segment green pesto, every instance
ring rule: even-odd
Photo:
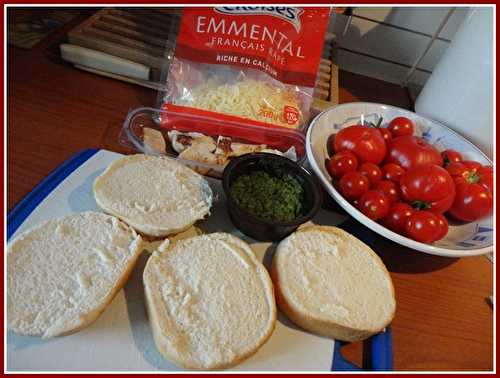
[[[231,194],[237,204],[255,216],[262,219],[273,221],[292,221],[302,215],[303,208],[302,204],[304,196],[304,191],[298,180],[290,174],[284,174],[280,177],[274,177],[264,171],[255,171],[249,174],[239,176],[234,182],[231,188]]]

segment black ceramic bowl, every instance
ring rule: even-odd
[[[314,176],[301,166],[287,158],[275,154],[267,153],[250,153],[233,159],[225,168],[222,176],[223,188],[227,198],[228,210],[231,220],[236,227],[245,234],[255,239],[263,241],[279,241],[297,229],[299,225],[303,224],[312,218],[317,212],[321,206],[322,200],[322,195],[319,184]],[[293,175],[300,183],[304,190],[304,214],[294,220],[289,222],[271,221],[258,218],[239,206],[231,195],[231,186],[235,179],[241,175],[263,170],[267,172],[272,176],[279,176],[280,172],[284,172]]]

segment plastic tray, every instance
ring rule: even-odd
[[[125,119],[120,137],[120,142],[133,148],[141,153],[152,154],[160,154],[143,143],[143,128],[150,128],[161,131],[165,140],[167,147],[165,154],[176,158],[183,163],[211,176],[220,177],[223,169],[222,165],[209,164],[191,160],[181,159],[171,146],[169,140],[167,132],[171,130],[176,130],[182,132],[196,132],[213,137],[216,141],[219,136],[229,137],[235,142],[257,145],[264,144],[269,148],[284,152],[293,146],[297,155],[297,162],[301,164],[305,159],[305,136],[303,132],[279,127],[266,127],[243,122],[230,120],[224,121],[215,120],[207,116],[185,114],[170,110],[144,107],[131,110]]]

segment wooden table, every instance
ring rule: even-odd
[[[92,147],[127,153],[132,151],[118,143],[118,135],[127,111],[136,106],[154,104],[156,95],[154,91],[84,72],[48,57],[46,49],[64,35],[70,24],[28,51],[12,48],[8,48],[8,209],[10,209],[41,180],[55,168],[79,150]],[[378,236],[375,248],[389,269],[395,286],[398,308],[392,325],[394,358],[394,368],[398,370],[493,370],[493,312],[486,299],[493,291],[493,266],[486,257],[451,259],[428,255],[405,248]],[[361,101],[372,101],[412,108],[406,91],[398,86],[341,71],[340,76],[340,102]],[[346,357],[360,364],[362,360],[362,342],[345,345],[343,352]]]

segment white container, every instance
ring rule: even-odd
[[[434,70],[416,101],[415,108],[417,113],[441,122],[463,135],[477,146],[492,159],[493,153],[493,129],[494,125],[493,104],[493,7],[483,8],[471,8],[448,48]]]

